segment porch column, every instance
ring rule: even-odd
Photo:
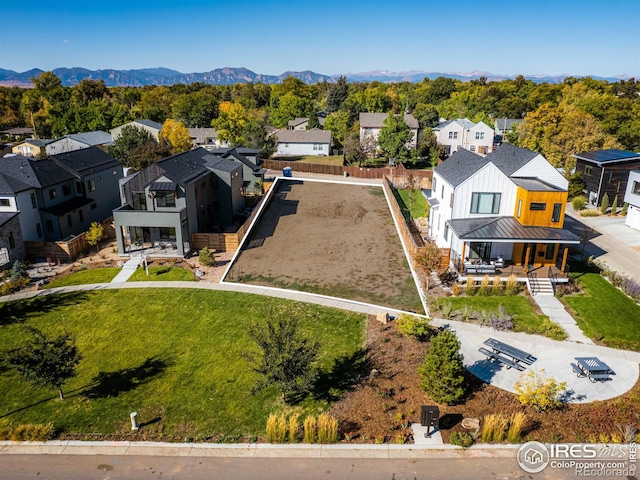
[[[462,262],[466,261],[465,260],[466,246],[466,242],[463,242],[461,258]]]
[[[561,273],[564,274],[565,272],[566,265],[568,254],[568,247],[565,247],[563,255],[563,258],[561,268]]]
[[[531,247],[528,245],[527,247],[524,265],[523,266],[525,275],[527,273],[528,273],[529,258],[531,250]]]

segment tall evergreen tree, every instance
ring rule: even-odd
[[[429,350],[422,365],[417,369],[421,377],[420,388],[430,395],[435,402],[453,404],[462,399],[465,393],[463,356],[460,352],[460,342],[454,333],[449,330],[444,330],[433,339]]]

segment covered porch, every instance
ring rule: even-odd
[[[514,217],[492,217],[487,218],[449,220],[447,224],[451,232],[451,244],[450,263],[458,274],[459,280],[465,281],[469,278],[479,281],[487,275],[507,278],[513,275],[520,281],[525,281],[533,275],[538,278],[547,278],[556,283],[567,282],[567,264],[569,245],[580,243],[580,238],[565,229],[521,225]]]

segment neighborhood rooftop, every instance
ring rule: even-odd
[[[575,154],[573,156],[578,159],[597,164],[612,163],[631,161],[636,161],[640,160],[640,154],[632,152],[616,149],[608,149]]]
[[[384,113],[360,113],[359,118],[360,122],[360,126],[364,128],[381,128],[388,117],[388,114]],[[412,129],[418,129],[419,127],[418,122],[413,115],[409,114],[404,114],[403,118],[406,124]]]

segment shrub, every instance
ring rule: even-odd
[[[507,434],[507,441],[510,443],[517,443],[521,441],[521,435],[525,425],[527,421],[527,415],[521,412],[517,412],[512,415],[509,422],[509,428]]]
[[[611,214],[613,215],[617,215],[618,199],[617,195],[615,195],[611,207]]]
[[[475,292],[475,283],[474,279],[470,276],[467,276],[466,285],[466,291],[467,295],[473,295]]]
[[[583,196],[578,196],[574,198],[573,198],[571,202],[574,210],[576,211],[580,211],[584,209],[586,204],[587,199]]]
[[[561,398],[567,387],[566,382],[559,382],[553,377],[543,377],[544,369],[537,372],[533,370],[529,370],[527,374],[522,374],[520,378],[514,386],[518,398],[522,405],[526,406],[530,406],[537,412],[561,408],[563,404]]]
[[[621,215],[627,215],[627,211],[628,211],[629,204],[625,202],[623,205],[621,212]]]
[[[450,444],[460,446],[464,448],[467,448],[473,445],[474,441],[473,437],[470,433],[464,432],[454,432],[450,437]]]
[[[510,275],[505,283],[505,294],[508,295],[516,295],[519,291],[519,284],[517,280],[517,277],[513,274],[511,275]]]
[[[600,212],[597,210],[585,210],[580,212],[580,216],[583,217],[595,217],[600,216]]]
[[[303,423],[304,435],[304,443],[314,443],[316,439],[316,418],[310,415],[305,418]]]
[[[204,248],[200,250],[199,257],[199,261],[200,265],[205,266],[210,266],[214,264],[215,262],[215,257],[214,253],[209,250],[208,247],[204,247]]]
[[[9,276],[10,281],[14,282],[18,281],[22,279],[29,279],[29,275],[27,271],[27,265],[20,261],[16,260],[13,265],[10,272],[10,278]]]
[[[460,352],[460,342],[455,334],[449,330],[444,330],[433,339],[429,350],[422,365],[417,369],[421,377],[420,388],[430,395],[435,402],[453,404],[462,399],[465,393],[465,388],[463,356]]]
[[[504,287],[502,280],[499,276],[495,276],[492,282],[492,294],[497,295],[501,294],[502,291]]]
[[[498,310],[498,314],[490,314],[488,322],[488,326],[497,330],[506,331],[512,330],[513,326],[513,316],[508,313],[503,305],[499,305]]]
[[[484,443],[502,442],[504,439],[509,420],[507,416],[502,414],[491,414],[485,416],[482,426],[481,438]]]
[[[458,283],[454,283],[451,287],[452,293],[455,296],[459,296],[461,289],[460,285]]]
[[[609,206],[609,197],[607,193],[605,192],[602,198],[600,209],[600,211],[602,214],[606,214],[607,211]]]
[[[325,444],[336,443],[338,439],[338,421],[334,418],[327,414],[322,414],[318,416],[317,425],[317,437],[318,443]]]
[[[284,443],[286,438],[287,430],[287,424],[286,417],[283,415],[270,414],[267,420],[266,431],[267,441],[270,443]]]
[[[298,419],[298,415],[292,415],[288,421],[288,441],[291,443],[295,443],[297,442],[299,427],[300,427]]]
[[[424,319],[411,315],[405,314],[401,314],[396,322],[396,327],[399,332],[406,336],[410,336],[414,337],[420,341],[426,340],[430,335],[433,330],[429,323],[429,319]]]
[[[395,438],[396,444],[405,444],[407,441],[405,434],[397,434]]]
[[[384,443],[386,439],[384,435],[376,435],[374,439],[375,444],[382,444]]]
[[[488,275],[485,275],[482,280],[478,289],[478,295],[482,296],[486,296],[490,294],[489,289],[490,284],[490,280]]]

